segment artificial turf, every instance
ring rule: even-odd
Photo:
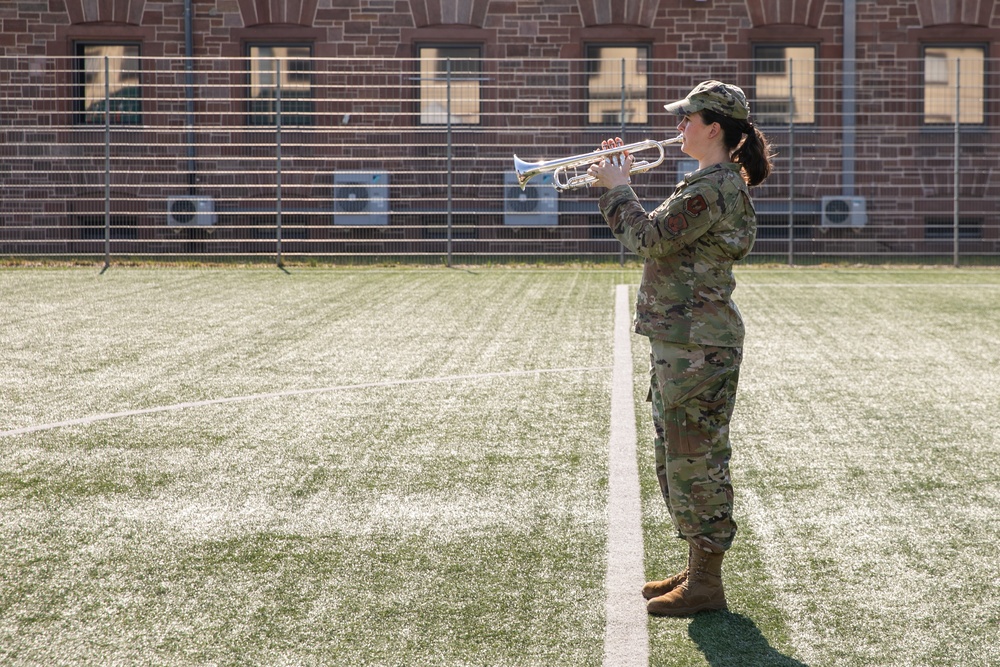
[[[598,665],[602,662],[611,343],[615,284],[638,282],[636,270],[556,269],[117,269],[77,269],[0,271],[6,307],[0,316],[0,433],[36,426],[39,430],[0,437],[0,663],[14,665],[562,665]],[[1000,533],[999,356],[1000,273],[990,270],[750,269],[739,270],[737,297],[749,329],[732,438],[739,535],[724,570],[731,611],[649,621],[650,665],[996,665],[1000,565],[992,547]],[[683,548],[671,534],[653,474],[645,391],[646,341],[635,336],[633,348],[647,574],[657,577],[682,565]]]

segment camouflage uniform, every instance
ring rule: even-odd
[[[655,433],[654,444],[657,476],[677,532],[706,551],[723,552],[731,546],[737,527],[732,515],[733,492],[729,472],[729,424],[735,401],[744,334],[743,320],[731,297],[735,284],[731,266],[749,253],[755,238],[757,219],[739,164],[723,163],[687,174],[669,199],[647,216],[631,187],[624,185],[609,190],[599,200],[600,209],[616,237],[629,249],[646,260],[636,303],[635,331],[651,340],[650,392]]]

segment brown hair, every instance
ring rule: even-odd
[[[742,166],[748,185],[755,186],[763,182],[770,174],[772,169],[771,160],[773,154],[766,136],[749,120],[737,119],[709,110],[701,110],[701,114],[706,124],[718,123],[724,132],[724,142],[734,161]]]

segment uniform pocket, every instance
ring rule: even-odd
[[[695,456],[708,455],[720,446],[720,440],[728,440],[728,425],[735,403],[736,381],[739,372],[730,370],[720,377],[716,377],[696,388],[702,390],[698,393],[693,392],[671,411],[677,454],[683,456]]]

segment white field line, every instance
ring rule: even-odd
[[[180,403],[169,405],[93,415],[79,418],[0,431],[0,436],[9,436],[20,435],[70,426],[87,425],[97,422],[136,416],[256,400],[269,399],[344,391],[430,383],[454,383],[506,377],[513,377],[560,373],[606,371],[606,366],[593,366],[510,371],[489,373],[396,380],[304,389],[298,389]]]
[[[741,285],[751,288],[830,288],[834,289],[847,288],[873,289],[880,288],[911,288],[915,289],[926,288],[975,289],[993,289],[1000,288],[1000,283],[859,283],[756,283],[744,275]]]
[[[603,667],[646,667],[649,657],[648,620],[645,605],[640,593],[645,577],[643,562],[644,548],[641,520],[641,499],[636,454],[636,435],[632,369],[629,289],[627,285],[618,285],[616,289],[614,327],[614,348],[611,395],[611,414],[609,448],[608,544],[606,582],[606,618]]]

